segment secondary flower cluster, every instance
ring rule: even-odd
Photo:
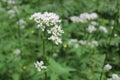
[[[108,78],[107,80],[120,80],[120,79],[119,75],[115,74],[112,74],[112,78]],[[109,64],[106,64],[104,67],[104,71],[107,72],[111,70],[112,68],[113,67]]]
[[[16,3],[15,0],[3,0],[1,1],[8,3],[6,4],[12,5]]]
[[[70,39],[68,42],[69,47],[70,46],[74,46],[74,48],[77,48],[82,45],[84,46],[88,46],[92,48],[97,47],[99,45],[98,41],[94,40],[91,41],[81,40],[78,41],[77,39]]]
[[[112,74],[112,78],[108,78],[107,80],[120,80],[120,77],[116,74]]]
[[[24,19],[21,19],[15,23],[20,26],[21,29],[25,28],[26,24],[27,24],[25,20]]]
[[[104,66],[104,70],[107,71],[111,70],[112,68],[113,67],[109,64],[107,64]]]
[[[88,24],[88,27],[85,29],[90,33],[91,33],[95,31],[97,31],[97,28],[95,27],[99,27],[98,30],[103,32],[106,33],[108,33],[108,31],[106,27],[98,24],[99,23],[95,21],[98,17],[99,16],[95,13],[84,13],[80,14],[80,16],[74,16],[70,17],[70,20],[73,22],[80,23],[78,22]]]
[[[38,60],[35,64],[34,62],[36,68],[37,68],[38,71],[42,71],[40,70],[45,69],[48,67],[44,66],[44,62],[42,61],[39,62]]]
[[[47,31],[47,35],[48,34],[51,36],[47,39],[53,41],[54,43],[58,45],[58,44],[62,43],[60,36],[63,34],[61,33],[65,33],[64,32],[59,24],[61,21],[59,18],[60,17],[56,14],[51,12],[44,12],[43,14],[39,12],[38,13],[34,13],[30,18],[30,19],[35,21],[37,24],[37,28],[40,28],[43,32]]]
[[[89,20],[92,20],[98,18],[98,15],[95,13],[84,13],[80,14],[80,16],[73,16],[69,18],[74,22],[78,22],[85,23]]]

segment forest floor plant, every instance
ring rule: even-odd
[[[42,46],[43,44],[43,60],[39,61],[41,62],[37,61],[35,64],[35,68],[36,67],[38,71],[40,71],[44,69],[45,69],[45,79],[43,80],[47,80],[48,79],[47,76],[47,66],[49,62],[47,58],[46,51],[45,47],[46,49],[46,41],[50,41],[49,40],[53,42],[51,44],[53,48],[53,44],[54,42],[57,46],[58,45],[62,43],[61,36],[63,32],[64,34],[64,32],[61,27],[60,24],[61,20],[60,20],[58,15],[54,13],[50,12],[44,12],[43,14],[39,12],[38,13],[34,13],[30,18],[30,19],[35,21],[37,25],[37,28],[41,29],[40,30],[41,35],[43,42]],[[45,62],[45,67],[44,65]]]

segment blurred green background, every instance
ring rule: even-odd
[[[47,56],[49,57],[49,61],[48,80],[99,80],[100,75],[102,70],[102,67],[104,63],[105,56],[107,53],[107,58],[105,62],[106,64],[108,63],[112,65],[113,67],[112,71],[103,76],[103,80],[106,80],[106,77],[110,77],[113,72],[116,73],[120,74],[120,0],[0,0],[0,80],[43,80],[44,74],[43,76],[43,72],[38,72],[35,68],[33,63],[37,60],[41,60],[42,50],[42,40],[39,38],[38,29],[35,28],[36,24],[29,20],[29,19],[32,14],[36,12],[53,12],[59,15],[62,22],[61,24],[63,29],[65,33],[63,34],[62,39],[63,43],[62,44],[58,46],[54,46],[54,50],[51,50],[51,46],[48,42],[46,49]],[[97,13],[99,17],[95,20],[99,25],[99,26],[96,26],[96,31],[92,33],[89,33],[86,29],[90,23],[91,22],[85,23],[75,23],[69,19],[72,16],[78,16],[83,13],[86,13]],[[91,47],[91,43],[90,45],[81,45],[78,41],[83,40],[90,42],[94,40],[97,41],[98,45],[99,46],[95,46]],[[99,27],[100,25],[105,26],[108,32],[106,33],[99,31]],[[22,24],[18,24],[21,20]]]

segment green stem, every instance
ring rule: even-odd
[[[44,31],[43,38],[43,55],[46,62],[47,60],[45,49],[45,33]],[[47,71],[45,71],[44,75],[45,73],[45,79],[43,80],[47,80]]]
[[[43,39],[43,53],[44,59],[46,57],[45,48],[45,39]]]

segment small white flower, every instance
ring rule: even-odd
[[[62,32],[63,34],[64,32],[61,28],[60,26],[56,25],[54,27],[49,30],[48,29],[48,34],[52,34],[51,33],[56,36],[61,36]]]
[[[62,42],[60,38],[54,35],[52,35],[52,36],[48,38],[48,40],[52,40],[56,45],[63,43]]]
[[[80,18],[77,16],[72,16],[71,18],[70,16],[70,20],[74,22],[80,22]]]
[[[87,29],[88,32],[91,33],[94,31],[96,31],[96,30],[95,26],[91,25],[89,25]]]
[[[20,26],[21,29],[25,28],[26,23],[25,20],[21,19],[16,23]]]
[[[94,46],[98,46],[98,41],[94,40],[91,42]]]
[[[75,45],[74,43],[74,48],[78,48],[79,46],[79,44],[77,42]]]
[[[107,80],[112,80],[112,78],[108,78]]]
[[[95,13],[91,13],[90,15],[90,19],[97,19],[98,17],[99,16]]]
[[[44,62],[42,61],[39,62],[38,60],[35,64],[34,62],[35,66],[35,69],[36,67],[38,71],[42,71],[40,70],[45,69],[48,67],[44,66]]]
[[[76,39],[70,39],[68,42],[69,45],[73,44],[78,42],[78,40]]]
[[[94,40],[93,41],[86,43],[93,48],[98,46],[98,44],[99,46],[98,41]]]
[[[95,21],[93,21],[92,20],[91,25],[97,26],[99,24]]]
[[[15,0],[2,0],[2,1],[7,3],[7,4],[11,5],[16,3]]]
[[[116,74],[112,74],[112,80],[120,80],[120,77]]]
[[[112,68],[113,67],[109,64],[107,64],[104,66],[104,70],[107,71],[111,70]]]
[[[14,6],[13,9],[8,10],[8,12],[6,13],[8,13],[10,18],[16,17],[15,16],[18,11],[17,6]]]
[[[97,19],[98,17],[99,16],[95,13],[90,13],[92,14],[87,13],[84,13],[80,14],[80,16],[73,16],[69,18],[74,22],[78,22],[85,23],[89,20]]]
[[[98,28],[105,33],[106,33],[109,31],[105,28],[107,27],[101,26]]]
[[[84,40],[80,40],[79,43],[82,45],[86,45],[88,43]]]
[[[57,57],[59,55],[57,53],[53,53],[53,57]]]
[[[20,49],[16,49],[16,51],[15,49],[13,53],[17,55],[19,55],[21,53]]]

